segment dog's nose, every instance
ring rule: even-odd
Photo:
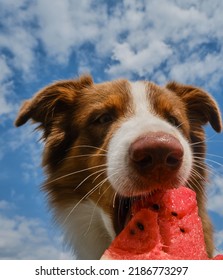
[[[173,136],[173,135],[161,132],[153,132],[139,138],[134,142],[131,145],[129,149],[129,154],[130,162],[136,170],[142,174],[147,174],[152,172],[156,173],[157,172],[177,171],[180,167],[182,163],[184,153],[183,148],[181,144],[178,139]]]

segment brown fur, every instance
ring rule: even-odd
[[[25,102],[22,107],[15,123],[18,126],[22,125],[30,119],[40,124],[39,128],[43,130],[43,137],[45,144],[43,163],[47,176],[43,189],[48,195],[50,204],[57,211],[74,204],[74,200],[79,201],[90,197],[93,201],[113,217],[115,216],[114,203],[114,192],[106,178],[105,167],[95,167],[106,164],[106,152],[109,141],[113,133],[121,123],[122,119],[127,118],[131,113],[131,106],[128,99],[128,86],[127,81],[121,80],[96,85],[90,76],[84,76],[75,80],[57,82],[41,90],[32,99]],[[173,121],[173,111],[175,120],[182,124],[179,128],[192,145],[193,153],[201,158],[194,161],[194,175],[188,180],[188,186],[196,190],[200,215],[202,219],[208,256],[212,256],[214,247],[213,243],[212,227],[206,211],[205,185],[207,178],[206,166],[204,161],[205,155],[205,137],[203,126],[209,122],[216,131],[220,132],[222,125],[219,111],[217,105],[213,99],[201,89],[172,82],[167,84],[166,87],[160,87],[150,83],[150,89],[152,89],[152,95],[154,111],[161,117],[169,121]],[[110,122],[104,122],[103,118],[112,117]],[[103,182],[97,191],[92,188]]]

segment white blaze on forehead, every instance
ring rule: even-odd
[[[134,110],[135,114],[138,115],[148,114],[150,110],[149,97],[149,92],[148,87],[145,82],[139,81],[135,82],[130,83],[130,87],[131,97],[133,98],[133,102]]]
[[[130,140],[135,140],[139,137],[146,133],[153,132],[162,131],[162,132],[175,134],[175,132],[179,132],[165,121],[158,116],[152,107],[152,102],[151,104],[152,98],[149,84],[142,81],[138,81],[136,82],[130,82],[130,91],[132,102],[133,109],[132,107],[133,114],[130,119],[126,120],[126,124],[123,122],[123,131],[126,127],[126,133],[130,135],[132,130],[134,136]]]

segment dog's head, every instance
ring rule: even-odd
[[[220,132],[222,127],[221,118],[217,104],[209,94],[198,88],[172,82],[162,87],[150,82],[130,82],[126,80],[120,80],[99,84],[95,84],[90,76],[84,76],[78,79],[58,82],[43,89],[32,98],[24,103],[16,121],[17,126],[22,125],[30,119],[40,124],[39,128],[43,130],[43,138],[45,142],[43,161],[48,177],[44,187],[49,195],[50,201],[56,209],[71,208],[73,209],[82,202],[91,200],[112,218],[117,233],[123,227],[126,214],[123,208],[128,208],[129,198],[154,192],[162,188],[170,188],[185,185],[196,190],[199,196],[203,196],[203,188],[206,175],[204,159],[205,155],[205,138],[203,126],[209,122],[216,132]]]

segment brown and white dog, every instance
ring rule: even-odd
[[[67,243],[72,247],[78,259],[98,259],[117,234],[122,230],[125,225],[132,198],[147,195],[165,188],[176,188],[183,184],[196,191],[199,210],[199,214],[202,220],[207,251],[210,257],[214,248],[211,223],[206,212],[205,184],[207,180],[207,174],[205,162],[205,137],[203,126],[209,122],[216,132],[221,132],[222,124],[219,109],[213,98],[201,89],[191,86],[171,82],[164,86],[159,86],[151,82],[145,81],[130,82],[126,80],[118,80],[99,84],[95,84],[90,76],[86,75],[74,80],[69,80],[57,82],[43,89],[32,98],[24,103],[16,121],[17,126],[23,125],[30,119],[40,124],[39,128],[43,130],[43,138],[45,142],[45,147],[43,155],[43,163],[47,176],[43,188],[47,195],[56,220],[62,225]]]

